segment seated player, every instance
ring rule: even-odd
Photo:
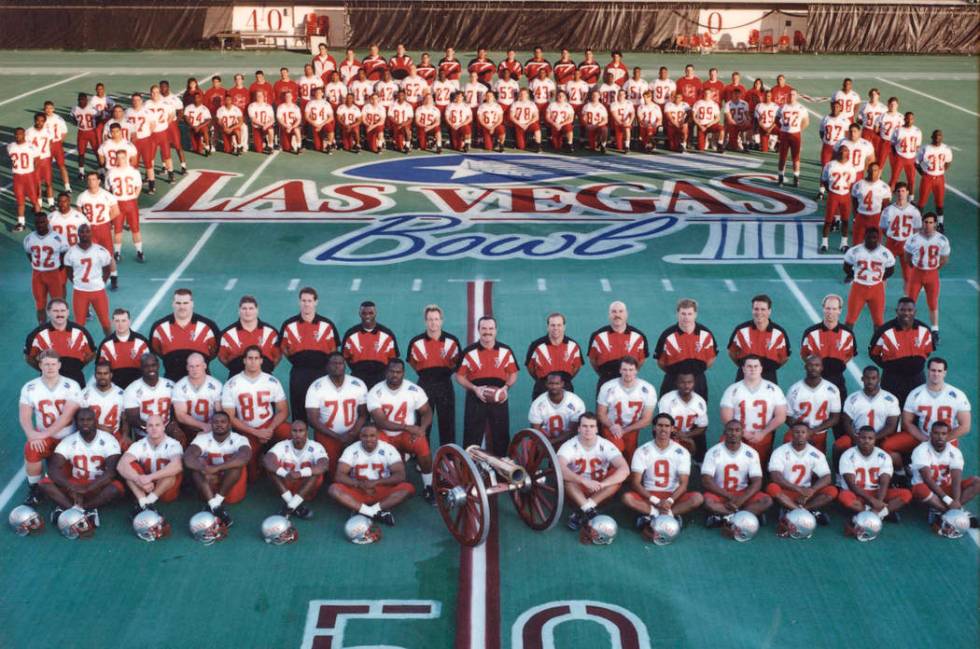
[[[152,415],[146,421],[146,437],[131,445],[123,455],[118,465],[119,474],[137,501],[132,512],[133,518],[145,509],[155,510],[155,505],[158,501],[173,502],[178,497],[182,479],[183,466],[182,461],[183,449],[178,441],[166,434],[164,420],[158,415]]]
[[[577,434],[578,420],[586,411],[586,407],[582,399],[572,392],[565,389],[565,380],[560,372],[551,372],[546,379],[547,391],[535,398],[530,407],[528,419],[531,426],[545,435],[556,449]]]
[[[304,118],[309,127],[314,150],[330,154],[335,145],[335,126],[333,109],[329,102],[324,98],[324,87],[315,87],[314,92],[314,97],[304,105]]]
[[[415,121],[418,146],[421,149],[432,149],[436,153],[441,153],[442,147],[442,139],[441,126],[442,112],[434,103],[433,95],[428,92],[423,99],[423,103],[415,112]]]
[[[676,389],[665,394],[660,398],[657,408],[659,412],[670,415],[674,422],[674,429],[671,438],[691,453],[695,452],[700,437],[702,442],[708,424],[707,405],[704,399],[694,391],[696,383],[695,374],[688,372],[680,372],[676,378]]]
[[[244,116],[239,108],[234,105],[234,98],[230,95],[225,95],[223,105],[216,110],[215,118],[222,140],[224,152],[239,156],[243,149],[243,145],[246,141]]]
[[[563,90],[558,90],[556,100],[549,104],[545,112],[545,122],[549,125],[551,143],[554,151],[561,152],[563,144],[566,151],[570,153],[574,151],[574,136],[575,108],[569,103],[567,92]]]
[[[480,127],[485,151],[493,150],[499,152],[503,152],[506,133],[504,123],[504,109],[496,100],[496,94],[492,91],[488,91],[484,94],[483,101],[476,110],[476,120]]]
[[[329,465],[327,453],[321,444],[308,438],[309,429],[303,420],[296,420],[291,424],[290,439],[280,441],[265,454],[262,461],[275,488],[284,502],[279,514],[286,516],[295,515],[304,520],[312,519],[312,511],[303,503],[312,501],[316,496],[322,484]]]
[[[603,437],[608,440],[630,460],[636,448],[639,431],[651,424],[657,400],[656,390],[649,382],[638,378],[638,363],[633,357],[627,356],[620,361],[620,378],[608,381],[600,387],[597,399],[597,412]]]
[[[614,496],[629,474],[629,467],[621,452],[609,441],[598,436],[598,418],[595,413],[585,412],[579,419],[577,435],[566,442],[559,448],[558,453],[566,497],[578,508],[570,515],[567,525],[571,530],[579,530],[583,524],[595,517],[599,506]]]
[[[388,109],[388,121],[395,149],[406,154],[410,152],[412,140],[411,134],[415,108],[407,101],[404,91],[398,91],[392,104]],[[424,148],[424,144],[419,144],[420,148]]]
[[[638,137],[642,145],[642,151],[649,153],[655,149],[657,133],[663,122],[663,112],[661,106],[656,103],[650,90],[643,92],[641,101],[636,108],[636,112],[638,127]]]
[[[616,99],[609,105],[608,110],[613,128],[613,133],[617,148],[624,154],[628,154],[631,147],[632,130],[636,117],[636,111],[633,102],[628,99],[626,90],[619,90],[616,95]]]
[[[890,487],[893,470],[892,460],[888,453],[875,446],[875,430],[870,426],[862,426],[857,433],[856,446],[850,448],[842,455],[839,466],[838,485],[840,489],[837,499],[842,506],[856,513],[869,510],[885,520],[894,523],[901,522],[897,512],[912,500],[911,490]]]
[[[264,90],[258,90],[255,94],[255,100],[248,105],[247,112],[252,128],[253,147],[256,152],[270,154],[274,151],[276,117],[274,108],[268,101],[269,97]]]
[[[938,420],[932,424],[929,440],[920,444],[913,452],[911,461],[912,479],[912,493],[916,499],[929,508],[929,523],[933,524],[944,512],[953,509],[961,509],[980,492],[980,481],[975,477],[963,478],[964,458],[962,452],[950,442],[951,427],[946,421]],[[977,528],[977,518],[971,514],[970,519],[971,527]]]
[[[609,131],[608,132],[609,116],[606,106],[600,100],[600,94],[596,89],[589,93],[589,101],[582,108],[579,115],[581,129],[580,136],[587,140],[589,149],[605,154]]]
[[[328,490],[329,495],[339,503],[350,510],[391,526],[396,524],[391,510],[416,493],[414,487],[405,480],[405,467],[400,454],[392,445],[381,440],[378,429],[371,423],[360,428],[359,440],[346,448],[339,460],[334,482]]]
[[[283,101],[276,106],[276,121],[279,126],[279,139],[282,151],[291,152],[297,155],[302,151],[302,141],[303,137],[302,130],[303,118],[301,109],[294,101],[294,94],[290,91],[285,91]]]
[[[49,459],[47,476],[39,483],[40,490],[56,504],[50,519],[54,525],[63,511],[72,507],[83,510],[93,526],[98,527],[100,523],[98,507],[110,502],[124,493],[123,485],[118,481],[116,468],[121,452],[118,443],[112,435],[98,430],[95,413],[89,408],[80,408],[75,415],[75,431],[60,441]]]
[[[766,493],[781,505],[780,520],[784,517],[787,511],[799,508],[805,508],[813,514],[818,524],[824,526],[829,523],[829,517],[821,510],[835,500],[839,490],[831,484],[831,472],[824,453],[809,443],[813,431],[806,423],[796,422],[791,425],[790,432],[791,441],[776,448],[769,461],[768,467],[770,482],[766,489]]]
[[[631,463],[630,490],[623,494],[622,501],[626,506],[640,514],[636,521],[636,528],[646,531],[653,519],[662,514],[674,516],[681,523],[683,514],[693,511],[703,504],[703,497],[699,492],[688,490],[691,466],[691,453],[671,438],[677,422],[669,414],[659,413],[654,420],[654,439],[640,446],[634,455]]]
[[[701,469],[701,478],[704,491],[704,508],[709,512],[705,525],[710,528],[719,527],[734,514],[743,509],[761,517],[772,505],[772,499],[761,490],[763,474],[758,452],[750,445],[742,443],[743,424],[734,418],[725,423],[723,441],[707,450]]]
[[[805,359],[805,378],[792,385],[786,395],[787,405],[787,414],[786,423],[791,426],[802,424],[809,429],[808,442],[823,455],[826,451],[827,431],[832,431],[839,423],[841,412],[840,391],[829,381],[822,378],[823,368],[823,361],[819,356],[811,355]],[[792,428],[783,438],[784,443],[792,441]]]
[[[451,103],[447,106],[444,112],[444,119],[448,127],[452,148],[467,154],[471,143],[473,115],[472,109],[464,102],[465,96],[461,91],[455,93],[452,97]]]
[[[213,117],[209,109],[204,103],[202,93],[196,93],[193,98],[193,103],[185,107],[183,119],[188,127],[188,131],[193,151],[206,157],[210,154],[211,144],[211,134]],[[258,128],[253,117],[253,129]]]
[[[81,393],[81,406],[91,408],[96,414],[98,429],[112,434],[120,444],[121,449],[125,451],[131,443],[128,424],[124,416],[124,390],[113,383],[113,374],[110,362],[106,360],[100,360],[95,363],[94,379]]]
[[[713,90],[707,90],[703,98],[695,102],[691,109],[691,118],[697,129],[697,150],[704,151],[709,146],[716,151],[722,151],[724,139],[724,130],[723,115]]]
[[[141,377],[129,385],[124,392],[123,402],[128,428],[137,439],[145,435],[144,427],[148,417],[155,414],[163,418],[165,424],[173,431],[174,426],[170,426],[173,383],[159,375],[159,361],[153,353],[145,353],[140,360]]]
[[[199,494],[206,503],[206,509],[220,519],[225,526],[229,527],[234,523],[224,504],[236,504],[245,498],[247,490],[247,465],[253,455],[247,437],[231,431],[231,417],[226,412],[220,411],[212,415],[210,432],[198,434],[185,451],[183,457],[183,465]]]
[[[205,357],[198,352],[193,352],[187,356],[186,369],[187,375],[177,381],[172,391],[172,405],[177,428],[173,433],[183,447],[196,435],[210,430],[210,420],[213,413],[221,410],[221,396],[223,387],[220,381],[207,373],[207,365]]]
[[[958,446],[958,439],[969,433],[972,425],[971,405],[965,392],[945,382],[948,364],[944,358],[934,357],[927,362],[927,379],[925,383],[912,390],[906,399],[902,409],[902,432],[895,434],[885,441],[882,446],[888,451],[906,456],[920,444],[929,440],[929,434],[934,421],[944,421],[950,424],[949,440]]]
[[[327,375],[313,382],[307,392],[305,402],[306,418],[309,425],[314,429],[316,440],[323,445],[328,454],[330,466],[330,474],[334,476],[337,462],[345,447],[357,441],[360,431],[367,418],[366,404],[367,390],[361,380],[346,373],[346,366],[342,353],[334,352],[328,355],[326,366]]]
[[[432,422],[432,413],[426,393],[416,384],[404,379],[404,361],[395,357],[389,361],[385,370],[385,380],[371,388],[367,396],[367,409],[379,431],[380,439],[396,448],[400,453],[415,456],[420,468],[424,497],[427,502],[434,502],[432,488],[432,458],[427,439],[427,431]]]

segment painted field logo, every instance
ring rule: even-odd
[[[214,170],[193,170],[145,215],[148,221],[181,221],[284,222],[357,226],[354,230],[335,235],[299,257],[302,263],[321,265],[382,265],[414,260],[447,261],[469,258],[489,260],[605,259],[640,253],[653,246],[653,240],[670,238],[661,248],[664,260],[673,263],[840,263],[839,255],[817,255],[821,220],[815,202],[774,185],[774,176],[759,171],[763,157],[699,153],[680,155],[573,157],[553,155],[476,153],[387,157],[336,169],[331,175],[333,183],[323,185],[309,178],[280,179],[238,197],[233,190],[241,174]],[[700,252],[691,243],[701,240]],[[690,236],[705,228],[704,236]]]

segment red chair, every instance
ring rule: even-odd
[[[307,37],[318,35],[318,18],[316,14],[311,12],[305,16],[305,32]]]
[[[789,48],[790,44],[790,37],[785,34],[780,37],[778,45],[780,50],[784,50]]]
[[[690,48],[693,50],[699,49],[701,46],[701,39],[699,35],[695,34],[690,36]]]
[[[748,42],[749,47],[758,48],[760,41],[760,33],[758,29],[754,29],[750,31]]]
[[[705,48],[710,48],[714,46],[714,42],[713,38],[710,33],[706,32],[702,38],[702,42]]]
[[[771,34],[768,34],[763,37],[763,41],[762,43],[764,48],[772,50],[773,46],[773,38]]]
[[[329,16],[325,15],[318,16],[318,35],[322,35],[325,36],[329,35],[330,27],[330,21]]]
[[[683,50],[687,48],[687,36],[683,34],[678,34],[675,38],[675,47],[679,50]]]

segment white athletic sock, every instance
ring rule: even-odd
[[[431,473],[421,473],[421,477],[424,487],[432,487],[433,474]]]
[[[138,504],[140,508],[145,509],[147,504],[145,496],[138,498]]]
[[[21,216],[16,218],[19,225],[25,225],[26,221],[25,222],[25,217]]]
[[[290,502],[293,497],[293,495],[291,491],[287,490],[280,495],[283,500],[287,505],[288,506]]]
[[[122,244],[120,243],[115,243],[114,242],[113,247],[114,252],[119,253],[121,252]]]
[[[829,248],[829,237],[822,237],[821,241],[821,245],[824,246],[828,246]]]
[[[27,475],[27,480],[28,484],[32,485],[36,485],[37,484],[42,480],[42,476],[40,475],[35,476],[31,475]]]
[[[380,504],[366,505],[362,504],[358,511],[362,514],[371,518],[378,512],[380,511]]]
[[[110,276],[113,277],[118,277],[118,273],[117,271],[113,271]]]
[[[585,501],[581,507],[581,511],[587,511],[596,508],[596,503],[590,498]]]
[[[207,504],[212,511],[221,506],[225,498],[219,494],[210,499]]]
[[[295,493],[292,498],[287,504],[290,509],[295,509],[303,503],[304,499],[299,495]]]
[[[135,248],[138,252],[142,252],[143,250],[143,246],[142,242],[137,242],[139,243],[134,243]]]
[[[146,496],[144,500],[146,505],[152,505],[157,502],[159,498],[156,493],[151,493]]]

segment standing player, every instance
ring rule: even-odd
[[[225,526],[233,525],[233,520],[224,505],[235,504],[244,499],[247,491],[247,473],[246,465],[250,463],[252,453],[249,442],[245,437],[232,431],[230,417],[224,412],[217,412],[212,416],[210,431],[197,435],[185,451],[182,459],[184,467],[208,510],[219,518]]]
[[[892,145],[892,137],[895,130],[904,123],[904,115],[898,111],[899,103],[897,97],[890,97],[887,103],[887,111],[881,115],[878,121],[877,136],[877,143],[874,155],[881,165],[883,171],[887,163],[891,162],[893,173],[894,171],[894,151]]]
[[[823,198],[829,189],[830,196],[826,203],[820,252],[827,252],[829,245],[829,233],[838,229],[841,233],[840,251],[845,252],[848,248],[848,224],[851,216],[852,198],[852,188],[861,175],[860,171],[851,164],[848,149],[838,148],[834,154],[834,159],[823,165],[818,200]]]
[[[38,488],[44,474],[42,461],[50,458],[60,441],[72,433],[75,429],[73,421],[82,399],[79,383],[60,374],[62,365],[58,352],[52,349],[46,349],[37,356],[41,375],[26,383],[21,390],[19,400],[19,422],[27,440],[23,447],[26,474],[29,490],[25,504],[33,506],[38,504],[40,494]]]
[[[562,48],[560,52],[560,59],[554,63],[554,74],[555,82],[560,86],[566,83],[574,77],[574,73],[578,70],[578,66],[573,60],[568,49]]]
[[[582,367],[581,349],[578,343],[566,335],[566,319],[562,313],[555,312],[548,315],[546,320],[547,334],[533,341],[528,348],[524,363],[530,375],[536,381],[532,390],[532,401],[546,390],[546,383],[551,373],[557,373],[562,376],[566,390],[574,391],[572,381]]]
[[[164,422],[161,417],[154,415],[149,418],[146,425],[146,437],[131,445],[123,454],[118,465],[119,474],[137,501],[132,511],[134,517],[142,511],[147,510],[156,511],[156,502],[173,502],[179,496],[183,469],[182,457],[184,453],[181,443],[166,434]]]
[[[138,163],[138,152],[136,148],[128,138],[129,124],[123,120],[119,121],[113,121],[107,124],[107,134],[98,150],[98,157],[102,168],[104,172],[120,166],[125,163],[134,166]],[[117,106],[118,112],[122,112],[122,108]]]
[[[279,336],[275,328],[259,319],[259,309],[256,299],[248,294],[239,299],[239,316],[238,320],[222,330],[219,337],[220,341],[217,353],[218,358],[228,369],[230,378],[244,370],[244,357],[246,349],[251,346],[258,347],[262,356],[262,372],[271,373],[281,359]]]
[[[528,421],[531,426],[548,437],[554,447],[558,448],[566,441],[577,434],[578,423],[580,418],[587,410],[581,398],[565,388],[565,380],[560,372],[551,372],[546,378],[546,391],[533,400],[529,410]]]
[[[186,160],[181,141],[181,135],[180,124],[183,120],[183,113],[184,105],[182,97],[175,93],[171,93],[169,81],[162,79],[159,83],[162,101],[169,104],[174,109],[170,117],[168,132],[168,145],[177,152],[180,165],[180,174],[184,176],[187,172]],[[244,90],[247,96],[248,91],[239,84],[244,80],[241,74],[235,74],[235,87]],[[234,97],[233,89],[229,89],[228,93]],[[239,106],[244,112],[244,106]],[[239,105],[237,99],[235,105]]]
[[[40,370],[40,354],[46,350],[53,350],[60,359],[60,367],[62,375],[75,381],[80,385],[85,383],[83,367],[94,358],[95,344],[91,336],[84,328],[69,320],[69,310],[67,302],[61,298],[54,298],[49,301],[47,308],[48,321],[41,324],[27,335],[23,352],[25,362],[36,370]]]
[[[327,453],[322,445],[308,438],[308,427],[304,421],[297,420],[292,423],[289,438],[276,443],[263,457],[263,465],[278,494],[284,503],[279,513],[284,516],[294,515],[304,520],[312,519],[312,512],[304,503],[313,501],[322,485],[329,465]]]
[[[869,92],[869,97],[868,101],[862,104],[856,115],[856,119],[862,126],[862,137],[872,143],[877,151],[879,143],[879,124],[882,116],[887,112],[887,108],[880,100],[880,91],[876,88],[872,88]],[[884,161],[880,160],[883,167]]]
[[[65,298],[65,274],[63,268],[63,258],[69,249],[69,245],[63,235],[53,231],[49,226],[48,215],[39,212],[35,218],[35,231],[28,234],[23,241],[23,247],[32,268],[31,288],[38,322],[43,323],[45,319],[45,310],[50,298]]]
[[[387,363],[392,359],[399,357],[400,353],[394,332],[377,322],[377,307],[373,301],[364,301],[359,306],[359,324],[352,327],[345,332],[341,346],[344,357],[351,369],[352,374],[363,381],[370,388],[384,380]]]
[[[801,340],[800,355],[804,361],[812,355],[821,359],[823,370],[821,376],[832,383],[838,390],[843,400],[847,394],[847,387],[844,372],[848,362],[856,355],[856,344],[852,329],[839,321],[844,303],[843,298],[835,294],[829,294],[822,299],[823,320],[805,329]]]
[[[965,464],[962,452],[954,445],[949,443],[950,425],[942,421],[935,421],[931,427],[929,440],[920,444],[913,452],[911,464],[912,476],[912,494],[922,503],[929,507],[929,522],[934,526],[943,512],[953,509],[961,509],[980,492],[980,481],[975,477],[963,478],[962,472]],[[970,528],[977,528],[977,518],[970,513]]]
[[[834,429],[839,422],[841,414],[841,396],[836,386],[822,377],[823,368],[821,359],[815,355],[805,359],[805,377],[792,385],[786,394],[787,408],[787,423],[791,429],[784,437],[783,442],[793,441],[794,428],[801,425],[806,429],[804,439],[820,452],[821,457],[825,456],[827,432]]]
[[[763,370],[762,378],[778,385],[777,372],[788,360],[791,354],[788,334],[781,326],[771,320],[772,300],[768,295],[760,294],[751,299],[752,319],[736,326],[731,334],[728,345],[729,358],[740,368],[736,375],[736,382],[743,378],[741,367],[743,361],[750,355],[761,360]]]
[[[315,89],[324,87],[324,82],[319,76],[315,74],[312,65],[308,64],[304,66],[304,74],[297,83],[299,91],[298,98],[298,102],[303,109],[308,102],[314,99]]]
[[[938,304],[940,289],[939,271],[948,262],[951,250],[950,243],[946,237],[938,232],[937,216],[929,211],[922,219],[922,229],[908,238],[905,245],[904,258],[911,270],[905,289],[906,295],[916,302],[920,291],[923,287],[925,290],[931,325],[931,333],[934,346],[939,346],[939,313]]]
[[[922,210],[932,196],[938,218],[937,228],[940,233],[944,232],[943,218],[944,216],[945,174],[950,169],[953,156],[951,148],[943,143],[943,131],[936,130],[931,133],[931,143],[921,147],[916,156],[916,165],[922,175],[918,203],[918,208]]]
[[[461,77],[462,65],[455,56],[455,50],[451,47],[447,47],[444,52],[444,57],[438,62],[438,70],[445,73],[447,78],[457,80]]]
[[[156,415],[161,417],[165,425],[170,425],[171,414],[173,383],[167,379],[159,376],[159,362],[155,355],[148,353],[140,357],[140,378],[129,385],[124,391],[123,402],[128,428],[135,438],[145,437],[145,426],[150,416]],[[172,431],[174,426],[168,426]]]
[[[531,79],[528,89],[530,93],[530,97],[537,107],[540,114],[544,114],[548,104],[555,99],[557,90],[555,83],[542,69],[535,78]]]
[[[837,500],[845,508],[854,512],[871,511],[884,520],[895,523],[901,522],[898,511],[912,500],[912,492],[907,489],[890,487],[891,479],[894,472],[892,460],[888,453],[875,446],[876,440],[874,429],[870,426],[864,426],[858,429],[856,437],[856,445],[843,453],[839,465],[838,485],[840,489]],[[850,533],[850,526],[846,526],[845,531]]]
[[[96,355],[96,360],[108,362],[112,370],[114,383],[125,389],[140,376],[140,359],[150,350],[149,341],[141,334],[131,329],[131,318],[128,310],[121,308],[116,308],[112,314],[113,332],[99,344]]]
[[[924,370],[926,359],[936,349],[929,329],[925,324],[915,318],[916,312],[915,302],[909,298],[901,297],[896,308],[896,317],[877,329],[869,344],[869,356],[883,371],[881,386],[890,392],[903,404],[911,391],[926,381]]]
[[[917,155],[922,145],[922,134],[920,129],[914,125],[915,117],[914,112],[905,112],[903,124],[895,129],[892,135],[892,173],[889,184],[894,187],[903,172],[910,189],[910,193],[914,193],[915,177],[915,168]]]
[[[432,458],[427,439],[427,432],[432,422],[432,412],[425,392],[417,385],[404,379],[404,361],[395,357],[388,362],[385,372],[385,380],[371,388],[367,397],[367,409],[379,431],[380,440],[387,442],[405,456],[414,456],[419,466],[423,488],[423,497],[430,504],[434,503],[432,484]]]
[[[853,90],[853,81],[849,78],[845,78],[842,83],[842,88],[834,92],[831,98],[832,102],[841,104],[842,114],[848,121],[849,123],[853,123],[859,106],[861,102],[861,98],[859,94]]]
[[[759,454],[751,445],[742,443],[743,424],[737,420],[726,420],[722,442],[708,449],[701,467],[701,479],[704,492],[704,507],[709,513],[704,524],[710,528],[720,527],[737,512],[743,509],[761,517],[772,505],[772,499],[761,490],[763,474]]]
[[[326,373],[327,358],[338,349],[339,335],[333,321],[317,313],[318,293],[313,287],[303,287],[299,292],[299,313],[283,322],[279,330],[279,336],[282,355],[290,362],[289,385],[290,406],[293,419],[306,421],[305,402],[310,385]]]
[[[524,73],[527,79],[531,80],[537,78],[542,70],[545,72],[547,77],[552,75],[552,66],[543,56],[543,49],[539,46],[533,48],[533,57],[527,61],[524,66]]]
[[[831,103],[831,110],[830,114],[822,118],[819,127],[819,133],[822,144],[820,159],[821,168],[833,159],[836,146],[846,135],[850,122],[842,113],[842,104],[839,100]]]
[[[325,447],[329,458],[329,468],[331,475],[335,474],[337,462],[346,447],[357,440],[367,417],[366,407],[367,389],[361,380],[347,374],[343,356],[338,351],[328,355],[326,366],[327,375],[313,382],[307,392],[304,405],[308,424],[314,429],[316,440]]]
[[[728,425],[732,420],[740,423],[739,440],[743,435],[746,442],[763,462],[768,460],[775,431],[786,421],[787,411],[787,402],[784,394],[778,385],[763,378],[761,359],[757,356],[749,355],[742,360],[743,379],[730,385],[725,391],[720,402],[720,419]]]
[[[170,152],[170,145],[168,133],[172,121],[176,119],[172,105],[164,101],[158,86],[154,85],[150,88],[151,98],[144,104],[144,108],[149,117],[150,131],[150,153],[149,158],[152,165],[155,158],[159,150],[167,175],[168,184],[174,182],[173,164]],[[212,110],[212,114],[216,111]]]
[[[779,106],[773,99],[772,89],[764,91],[762,100],[758,102],[753,110],[753,114],[756,127],[756,138],[761,152],[766,153],[770,150],[772,138],[778,136],[777,121],[777,114],[779,110]]]
[[[82,224],[87,222],[85,216],[71,205],[71,195],[66,191],[59,194],[57,200],[57,209],[52,211],[47,215],[51,230],[61,235],[69,246],[77,244],[77,228]]]
[[[137,150],[146,175],[147,193],[152,196],[155,192],[155,178],[154,157],[151,124],[156,118],[146,110],[142,97],[139,93],[134,93],[131,97],[131,106],[124,111],[124,118],[128,126],[129,136]]]
[[[639,431],[650,425],[657,402],[656,390],[650,383],[638,378],[638,363],[634,358],[627,356],[619,361],[619,378],[609,380],[600,386],[597,399],[597,413],[603,437],[611,442],[630,461],[637,447]]]
[[[72,284],[72,304],[75,320],[84,328],[90,306],[94,311],[106,336],[110,333],[109,302],[105,289],[105,282],[109,277],[112,265],[112,256],[105,248],[92,242],[92,230],[86,223],[78,229],[78,243],[66,252],[63,259],[67,278]]]
[[[633,74],[623,85],[623,89],[626,93],[629,100],[635,107],[638,107],[642,100],[643,94],[649,90],[649,84],[642,77],[642,68],[638,67],[633,67]]]
[[[778,184],[783,185],[785,181],[785,170],[787,158],[791,154],[793,166],[794,182],[794,187],[799,187],[800,177],[800,160],[802,132],[809,126],[809,118],[807,110],[798,102],[798,92],[794,89],[789,92],[789,101],[781,105],[777,112],[776,119],[779,126],[779,145]]]
[[[874,147],[869,141],[861,138],[861,128],[856,124],[852,124],[848,127],[847,136],[835,145],[835,153],[842,151],[846,151],[850,163],[856,170],[859,175],[863,175],[871,163],[875,160],[874,153]]]
[[[910,201],[910,194],[907,184],[899,181],[894,188],[895,201],[887,206],[882,212],[878,227],[886,236],[886,246],[900,262],[903,280],[906,284],[911,274],[909,264],[905,254],[905,247],[906,243],[914,233],[918,232],[922,226],[922,218],[918,208]]]
[[[636,521],[636,527],[646,532],[655,518],[661,514],[674,516],[680,524],[683,515],[700,507],[704,502],[701,493],[688,490],[691,467],[691,456],[688,450],[674,441],[671,436],[675,423],[669,414],[661,413],[655,418],[653,440],[639,447],[631,462],[630,489],[623,494],[622,503],[640,514]]]
[[[876,226],[865,231],[864,242],[848,249],[844,256],[844,264],[845,282],[851,282],[845,323],[848,327],[853,327],[865,305],[869,308],[873,324],[876,329],[884,323],[885,298],[885,284],[895,269],[895,258],[887,248],[879,243],[880,233]]]
[[[106,176],[106,185],[116,198],[119,211],[119,217],[113,220],[113,260],[119,262],[121,258],[123,223],[128,224],[136,254],[137,262],[141,263],[145,261],[142,236],[140,229],[140,218],[138,201],[142,191],[142,181],[139,171],[124,158],[120,158],[118,166],[109,170]]]
[[[206,373],[207,367],[205,358],[201,353],[193,352],[187,358],[187,375],[177,381],[172,390],[172,406],[178,429],[183,433],[185,441],[193,439],[197,434],[209,432],[212,415],[221,410],[222,383]]]
[[[657,409],[659,413],[669,415],[673,423],[671,438],[697,457],[702,459],[706,448],[705,433],[709,422],[707,404],[704,398],[695,392],[696,381],[694,373],[682,372],[675,376],[676,389],[665,392],[658,403]]]
[[[388,68],[394,80],[400,81],[407,76],[409,68],[413,63],[412,57],[408,55],[404,44],[399,43],[396,48],[396,54],[388,60]]]
[[[581,79],[589,85],[594,85],[598,82],[602,68],[594,56],[593,50],[587,48],[584,53],[584,60],[578,64],[578,70],[581,75]]]
[[[570,529],[577,530],[598,514],[598,507],[613,497],[630,473],[629,465],[619,450],[609,441],[598,436],[598,421],[595,413],[585,412],[580,416],[577,434],[562,445],[558,452],[565,492],[572,503],[577,509],[571,513],[567,524]]]
[[[185,288],[179,288],[174,291],[172,301],[172,313],[155,322],[151,327],[149,336],[152,350],[163,359],[166,378],[174,382],[187,375],[187,362],[190,354],[198,353],[203,356],[206,366],[217,355],[219,334],[218,326],[211,320],[195,312],[192,290]]]
[[[418,376],[418,385],[426,394],[433,411],[439,421],[439,445],[455,443],[455,395],[451,376],[458,367],[461,347],[457,337],[443,330],[443,311],[438,305],[430,304],[424,308],[425,331],[411,339],[408,345],[408,361]],[[426,437],[432,428],[430,424]]]
[[[405,466],[400,453],[390,444],[380,439],[378,429],[371,425],[367,425],[359,430],[359,440],[347,447],[339,459],[336,474],[328,492],[333,499],[352,512],[361,514],[394,527],[395,521],[392,510],[415,493],[414,487],[406,481]]]
[[[609,305],[608,312],[609,324],[591,333],[588,345],[588,358],[593,369],[597,374],[597,393],[603,384],[620,376],[620,361],[627,356],[633,359],[638,370],[649,355],[649,347],[646,335],[638,329],[628,324],[628,309],[623,301],[614,301]]]
[[[97,122],[100,112],[91,104],[87,93],[79,93],[77,97],[77,105],[71,109],[69,115],[77,128],[78,175],[80,180],[84,180],[85,174],[85,154],[90,149],[95,156],[99,147]]]
[[[471,73],[468,76],[468,81],[462,87],[462,91],[466,102],[474,112],[483,100],[483,96],[489,88],[480,82],[475,74]]]
[[[12,187],[17,207],[17,222],[14,228],[14,232],[22,232],[26,229],[25,220],[25,203],[29,198],[36,214],[42,212],[37,179],[37,163],[40,153],[26,139],[25,129],[17,127],[14,132],[14,142],[9,143],[6,148],[11,163]]]
[[[45,117],[45,128],[50,132],[50,147],[52,158],[59,168],[63,184],[64,191],[71,192],[69,176],[65,162],[64,141],[67,135],[67,126],[63,118],[55,112],[55,104],[51,101],[44,101],[43,110]]]
[[[51,135],[49,130],[45,127],[45,113],[36,113],[34,117],[33,126],[25,130],[25,140],[37,150],[39,156],[35,159],[39,197],[40,201],[41,184],[45,186],[49,209],[54,207],[54,197],[52,164],[50,144]]]
[[[654,102],[663,109],[666,103],[674,99],[677,91],[675,82],[669,78],[669,73],[668,68],[661,66],[658,71],[658,78],[650,83],[650,88]]]
[[[101,360],[96,362],[93,380],[89,385],[82,390],[80,406],[90,408],[95,414],[99,430],[109,433],[119,442],[121,449],[125,451],[131,444],[131,438],[129,434],[128,423],[124,416],[124,389],[115,384],[112,369],[108,361]]]
[[[461,90],[459,83],[455,80],[450,80],[446,77],[444,72],[439,72],[438,79],[434,82],[430,92],[424,94],[433,96],[435,106],[437,106],[441,114],[449,104],[454,94]],[[519,87],[514,92],[513,97],[509,97],[505,105],[510,105],[516,97]],[[500,84],[499,80],[494,88],[496,91]],[[503,101],[502,96],[498,100]],[[498,90],[498,98],[500,94]]]
[[[824,452],[808,443],[811,430],[806,423],[798,422],[792,425],[788,434],[790,441],[778,447],[773,453],[768,464],[770,483],[765,491],[782,509],[780,520],[785,516],[784,512],[799,508],[804,508],[812,513],[819,525],[829,525],[829,517],[821,510],[835,500],[838,495],[838,489],[831,484],[832,479],[831,471]]]
[[[580,112],[580,136],[586,138],[590,149],[605,154],[608,137],[608,129],[609,117],[607,108],[601,103],[599,91],[593,89],[589,95],[589,101],[582,108]]]
[[[324,42],[318,45],[318,53],[312,60],[314,71],[326,83],[330,74],[337,70],[337,63],[334,57],[329,54],[327,46]]]
[[[118,202],[115,195],[101,186],[101,180],[97,172],[89,172],[86,176],[87,189],[79,194],[77,200],[78,208],[86,218],[91,228],[91,241],[108,251],[113,250],[113,221],[121,217]],[[118,277],[115,260],[110,254],[111,267],[110,276],[110,288],[115,291],[118,287]]]
[[[702,80],[695,75],[695,70],[693,65],[689,64],[685,66],[684,76],[678,79],[675,85],[677,92],[681,94],[684,102],[692,106],[701,97],[702,91]]]
[[[660,389],[661,395],[676,387],[678,374],[691,374],[695,380],[694,392],[706,399],[708,395],[708,388],[705,373],[715,362],[718,352],[715,338],[711,330],[697,322],[698,304],[694,299],[683,298],[675,305],[677,324],[667,328],[660,335],[655,346],[654,355],[660,368],[665,374]]]
[[[864,240],[865,229],[878,226],[883,209],[890,201],[892,197],[892,190],[885,182],[880,179],[882,169],[876,160],[868,165],[866,177],[856,181],[850,190],[855,210],[854,218],[853,239],[856,244]]]

